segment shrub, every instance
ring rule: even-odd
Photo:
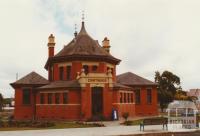
[[[55,123],[51,122],[47,122],[46,120],[46,122],[34,121],[5,121],[7,122],[0,121],[0,127],[28,127],[43,128],[51,127],[55,126]]]
[[[122,115],[122,116],[125,120],[126,122],[128,120],[129,114],[128,112],[124,112]]]
[[[132,125],[132,121],[126,121],[125,120],[124,125],[128,126]]]

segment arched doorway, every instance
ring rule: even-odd
[[[103,111],[103,88],[101,87],[92,87],[92,116],[95,116],[102,115]]]

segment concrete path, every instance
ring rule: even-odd
[[[16,131],[0,131],[0,136],[108,136],[119,135],[138,134],[143,133],[162,132],[166,132],[162,130],[162,126],[160,125],[156,125],[152,126],[147,126],[145,127],[146,131],[140,133],[139,126],[115,126],[103,127],[85,128],[80,128],[62,129],[57,129],[39,130],[34,130]]]

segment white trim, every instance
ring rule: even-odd
[[[82,66],[85,65],[91,66],[94,65],[98,67],[99,66],[99,62],[94,62],[84,61],[83,63],[82,61]]]
[[[128,104],[136,104],[134,103],[112,103],[113,105],[117,105]]]
[[[58,67],[62,67],[65,66],[63,67],[68,66],[72,66],[72,63],[70,62],[66,62],[64,63],[57,63],[58,65]]]
[[[132,91],[126,91],[120,90],[119,93],[128,93],[132,94],[135,93],[131,90]]]
[[[76,103],[78,104],[75,103],[73,104],[36,104],[36,106],[58,106],[56,105],[63,106],[63,105],[70,106],[80,106],[81,104]]]
[[[65,91],[43,91],[39,93],[59,93],[70,92],[67,90]]]

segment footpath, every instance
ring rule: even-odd
[[[33,130],[15,131],[0,131],[0,136],[112,136],[127,135],[132,136],[130,135],[144,134],[151,133],[152,136],[154,136],[154,134],[169,132],[170,131],[162,130],[162,125],[155,125],[145,126],[145,131],[140,131],[139,126],[116,126],[117,122],[112,123],[114,124],[109,124],[109,126],[105,127],[101,127],[83,128],[78,128],[60,129],[53,129],[37,130]],[[191,131],[189,132],[196,131],[191,129],[189,130],[181,130],[181,132],[186,132]],[[194,135],[197,136],[198,136],[198,135]],[[199,132],[199,136],[200,134]]]

